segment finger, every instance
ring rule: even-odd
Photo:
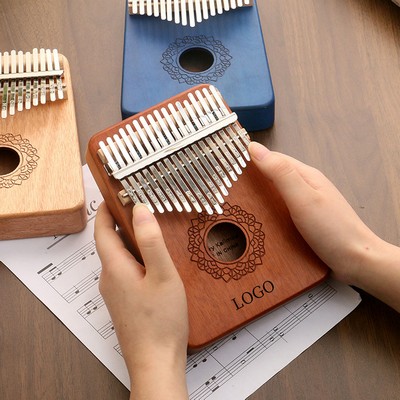
[[[272,181],[274,185],[290,209],[293,206],[306,203],[315,196],[316,192],[309,182],[312,174],[312,169],[298,161],[282,154],[270,151],[264,146],[256,142],[251,142],[249,148],[249,152],[254,162],[259,169],[268,179]],[[306,175],[310,179],[305,179]]]
[[[129,260],[134,257],[126,250],[123,242],[118,234],[115,230],[115,222],[105,203],[104,202],[99,205],[95,221],[94,235],[96,243],[96,247],[104,269],[114,265],[117,260],[121,261],[121,257]]]
[[[168,279],[175,270],[175,268],[165,244],[160,227],[155,217],[145,205],[141,204],[138,204],[133,208],[132,221],[136,240],[146,268],[147,273],[153,274],[160,279]]]

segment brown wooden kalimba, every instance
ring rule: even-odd
[[[0,98],[2,103],[0,125],[0,239],[11,239],[72,233],[82,230],[86,223],[86,211],[77,131],[70,73],[67,59],[54,50],[36,49],[31,52],[15,51],[0,53]]]
[[[249,141],[248,135],[214,86],[200,85],[96,134],[89,142],[87,161],[95,179],[130,249],[138,257],[138,252],[131,224],[132,203],[142,202],[155,212],[162,229],[166,243],[186,288],[188,300],[190,327],[189,347],[193,350],[201,348],[246,324],[322,281],[327,276],[327,268],[310,249],[296,229],[282,200],[269,181],[262,176],[250,160],[247,148]]]

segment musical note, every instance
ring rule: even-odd
[[[62,297],[69,303],[76,299],[75,298],[83,293],[89,289],[96,284],[99,278],[99,275],[101,271],[101,267],[94,271],[91,271],[87,276],[76,284],[71,288],[64,293],[63,292]]]
[[[94,298],[88,301],[76,311],[85,319],[91,316],[104,305],[105,305],[104,301],[101,295],[99,294]]]
[[[186,369],[186,373],[187,373],[191,370],[197,368],[203,364],[207,362],[207,357],[205,357],[203,353],[199,353],[197,356],[193,356],[189,358],[187,364]]]
[[[110,321],[108,322],[98,330],[98,333],[105,339],[106,339],[115,333],[114,327],[112,321]]]
[[[286,341],[285,337],[309,315],[318,309],[336,293],[336,290],[328,284],[324,284],[314,292],[310,292],[306,301],[293,310],[289,310],[290,304],[282,307],[287,309],[287,316],[274,326],[267,332],[263,331],[259,338],[255,332],[257,322],[256,322],[226,338],[217,343],[210,348],[198,354],[193,359],[189,355],[188,363],[187,376],[197,373],[199,365],[199,360],[207,355],[209,364],[215,367],[214,374],[209,378],[200,386],[191,391],[190,396],[190,400],[203,400],[208,398],[217,390],[236,375],[250,363],[259,357],[272,346],[282,341]],[[229,342],[235,341],[238,353],[228,362],[219,358],[218,351],[222,345],[227,346]],[[241,344],[245,346],[243,349],[240,348]]]
[[[51,283],[55,280],[54,276],[59,276],[64,273],[64,274],[70,270],[78,266],[80,262],[87,260],[88,256],[92,256],[96,254],[95,247],[95,242],[91,241],[80,249],[68,257],[53,268],[42,275],[43,279],[48,283],[53,284]],[[38,273],[46,271],[45,268]],[[53,273],[57,270],[57,274]]]
[[[51,277],[50,279],[53,281],[58,277],[62,275],[62,271],[60,270],[56,267],[53,268],[49,270],[49,275],[50,273]]]

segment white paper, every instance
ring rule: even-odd
[[[253,323],[199,353],[188,357],[187,378],[190,399],[195,400],[207,399],[212,400],[239,400],[247,397],[299,355],[353,310],[360,302],[359,294],[350,288],[337,282],[329,280]],[[129,390],[129,379],[109,314],[98,289],[98,280],[101,269],[93,238],[94,218],[102,198],[88,168],[84,165],[83,169],[87,202],[88,224],[84,231],[75,235],[6,241],[0,241],[0,259],[65,325]]]

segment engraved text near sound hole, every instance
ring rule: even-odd
[[[179,65],[185,70],[189,72],[203,72],[209,69],[214,63],[214,57],[212,53],[208,50],[200,47],[190,48],[183,51],[179,58]]]
[[[7,175],[11,173],[16,170],[19,165],[21,160],[20,157],[19,153],[15,150],[9,147],[4,147],[0,146],[0,176]]]
[[[245,253],[247,245],[247,236],[239,226],[230,222],[220,222],[211,227],[206,236],[206,243],[207,249],[211,257],[221,262],[230,263],[240,259]]]

